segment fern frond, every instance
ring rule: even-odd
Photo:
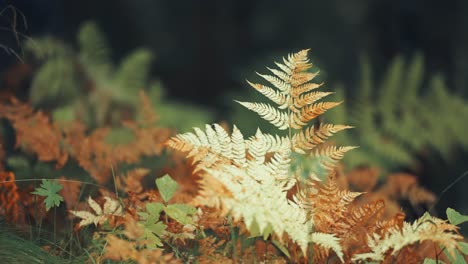
[[[265,86],[261,84],[255,84],[248,81],[247,82],[248,84],[261,93],[275,103],[278,104],[280,109],[284,109],[287,108],[287,98],[284,94],[280,93],[269,87]]]
[[[248,109],[258,113],[262,118],[268,121],[272,124],[274,125],[281,130],[286,130],[289,126],[288,121],[288,117],[287,113],[279,111],[270,105],[262,103],[258,103],[242,102],[236,101]]]
[[[314,126],[315,127],[310,127],[295,134],[292,139],[292,147],[296,152],[300,152],[304,150],[310,150],[314,148],[318,145],[324,142],[327,138],[340,131],[347,129],[352,128],[351,126],[342,125],[326,124],[321,124],[318,128]]]
[[[332,92],[312,92],[310,93],[301,95],[293,102],[294,108],[299,109],[307,105],[309,105],[324,97],[328,96],[329,95],[334,93]]]
[[[246,148],[243,136],[239,129],[234,125],[232,134],[231,136],[233,161],[240,165],[242,165],[246,164]]]
[[[292,75],[292,78],[291,83],[292,87],[296,87],[304,84],[310,81],[315,78],[318,74],[318,73],[301,72],[295,73],[297,74]]]
[[[82,25],[78,34],[78,39],[80,47],[80,53],[81,59],[91,64],[109,65],[111,64],[109,47],[104,35],[99,29],[95,22],[87,22]]]
[[[342,248],[339,242],[339,238],[331,234],[327,234],[318,232],[315,232],[311,234],[311,242],[319,245],[327,249],[331,249],[335,252],[339,259],[343,262],[343,253]]]
[[[206,161],[208,157],[212,157],[214,164],[216,159],[231,160],[242,167],[246,161],[246,155],[247,145],[240,131],[234,126],[231,138],[226,131],[219,124],[214,124],[213,127],[207,124],[204,131],[198,128],[194,128],[195,133],[190,132],[184,134],[180,134],[166,142],[166,145],[174,149],[184,152],[189,152],[188,156],[193,158],[194,162],[198,162],[202,159]]]
[[[277,77],[269,75],[265,75],[258,73],[256,74],[258,75],[266,80],[271,83],[274,87],[278,88],[281,92],[286,93],[286,94],[289,93],[291,86],[289,83],[284,81]]]
[[[291,81],[291,75],[286,72],[285,72],[278,70],[267,67],[268,71],[269,70],[275,75],[285,82],[286,82],[286,83]]]
[[[268,151],[267,147],[269,147],[261,140],[262,138],[260,137],[256,137],[249,141],[248,152],[249,156],[250,156],[249,160],[253,161],[256,164],[262,165],[265,162],[266,154]]]
[[[306,252],[307,245],[310,239],[310,234],[312,226],[312,222],[307,220],[305,211],[287,199],[287,192],[292,186],[275,180],[275,179],[264,166],[256,166],[257,170],[251,172],[232,166],[224,166],[223,168],[214,170],[208,169],[207,172],[212,175],[221,182],[232,193],[232,198],[223,198],[221,201],[225,213],[229,213],[237,220],[242,220],[249,229],[254,225],[258,225],[259,230],[262,234],[269,225],[274,233],[281,238],[285,233]]]
[[[285,137],[281,137],[277,135],[266,134],[262,133],[260,129],[257,129],[257,131],[254,137],[249,138],[247,144],[250,145],[252,141],[258,141],[262,142],[265,146],[267,152],[282,152],[287,151],[291,149],[291,144],[289,138]]]
[[[315,89],[320,88],[323,84],[324,83],[317,84],[319,83],[308,83],[295,87],[293,87],[291,91],[291,96],[294,98],[298,97],[300,95]],[[315,74],[318,75],[318,74],[319,73]]]
[[[348,146],[342,147],[330,146],[315,151],[315,153],[310,154],[314,157],[318,158],[321,162],[322,166],[326,169],[332,171],[335,166],[336,163],[343,158],[344,154],[349,151],[358,147],[354,146]]]
[[[426,214],[422,217],[418,219],[412,224],[405,222],[402,228],[394,227],[390,229],[387,233],[383,235],[374,234],[368,237],[368,245],[372,251],[367,253],[357,254],[351,259],[354,261],[384,261],[389,255],[394,256],[405,247],[417,243],[425,241],[432,241],[439,244],[452,255],[455,254],[455,250],[460,250],[458,242],[463,240],[462,236],[458,234],[458,227],[447,223],[446,221],[430,216]]]
[[[255,135],[245,140],[240,131],[234,126],[231,137],[218,125],[211,126],[206,125],[204,131],[196,127],[193,132],[179,135],[169,141],[168,146],[188,153],[198,164],[197,169],[203,169],[202,177],[200,181],[201,189],[197,200],[201,205],[215,206],[221,209],[224,215],[230,214],[235,220],[244,222],[248,231],[265,235],[272,233],[280,239],[286,234],[306,255],[308,245],[312,243],[328,252],[332,249],[340,260],[344,259],[343,251],[336,234],[315,233],[311,231],[315,220],[336,224],[333,220],[345,218],[348,206],[360,193],[355,193],[338,190],[336,184],[330,183],[330,189],[337,190],[319,199],[332,199],[335,207],[319,207],[328,203],[314,198],[308,201],[313,195],[314,186],[306,190],[299,190],[299,194],[291,200],[288,193],[295,188],[312,182],[312,178],[302,181],[291,168],[293,151],[301,153],[312,150],[334,134],[351,126],[326,124],[316,127],[304,128],[309,121],[342,102],[316,102],[332,92],[309,92],[322,84],[309,83],[319,73],[309,73],[305,71],[313,66],[307,58],[307,49],[283,58],[283,63],[276,63],[279,69],[269,69],[273,75],[257,74],[271,83],[272,88],[247,81],[248,84],[275,103],[277,107],[265,103],[249,102],[237,102],[248,109],[255,112],[281,130],[289,129],[289,135],[284,137],[263,133],[259,128]],[[311,156],[319,160],[318,165],[330,171],[346,152],[355,147],[344,147],[328,146],[315,151]],[[317,208],[323,209],[321,213],[315,214]],[[297,133],[291,129],[303,129]],[[337,213],[330,210],[337,209],[342,210]]]
[[[326,112],[326,111],[339,105],[342,102],[319,102],[321,103],[317,103],[303,107],[300,111],[298,109],[298,113],[294,113],[298,120],[302,122],[309,122],[309,121]]]

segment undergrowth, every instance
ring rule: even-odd
[[[322,84],[312,82],[318,73],[307,71],[312,67],[305,49],[286,57],[267,73],[258,75],[267,82],[247,82],[258,92],[272,102],[238,102],[274,126],[278,132],[271,134],[258,130],[253,136],[246,136],[234,125],[208,124],[191,132],[175,135],[173,131],[160,125],[146,92],[139,93],[136,119],[119,119],[110,125],[99,122],[90,123],[75,118],[64,120],[13,98],[0,104],[0,116],[5,124],[0,140],[0,213],[5,218],[0,235],[0,262],[55,263],[374,263],[465,263],[468,246],[458,228],[468,217],[448,207],[447,221],[431,215],[428,211],[436,201],[436,195],[418,185],[417,178],[407,173],[388,174],[383,183],[378,184],[379,169],[370,167],[345,170],[340,161],[345,155],[352,156],[356,146],[336,146],[328,139],[336,133],[347,133],[352,127],[348,125],[317,122],[318,118],[330,109],[340,107],[341,102],[320,101],[334,93],[320,90]],[[8,144],[13,137],[16,144]],[[415,221],[405,220],[407,215]]]

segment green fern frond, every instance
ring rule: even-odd
[[[356,144],[361,147],[353,156],[345,161],[349,167],[366,164],[376,165],[385,170],[392,170],[396,168],[417,166],[422,152],[428,153],[428,149],[439,152],[441,157],[449,161],[456,148],[468,148],[468,138],[462,135],[467,128],[460,118],[467,115],[468,101],[462,97],[452,93],[446,85],[441,75],[437,74],[428,79],[424,72],[424,57],[420,54],[416,54],[411,60],[405,61],[401,56],[394,59],[386,73],[378,85],[374,84],[371,65],[364,57],[361,61],[361,75],[357,92],[350,104],[340,108],[342,116],[348,114],[352,124],[359,124],[356,130],[352,132],[350,137],[338,136],[336,141],[341,144]],[[326,113],[326,117],[336,120],[336,112]],[[453,115],[454,111],[459,114]]]

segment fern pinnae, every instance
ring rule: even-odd
[[[296,109],[299,109],[307,105],[309,105],[329,95],[333,94],[333,92],[312,92],[310,93],[301,95],[295,100],[293,100],[293,104]]]
[[[321,102],[306,106],[301,109],[300,114],[301,115],[297,117],[303,122],[307,122],[326,112],[326,111],[335,107],[342,103],[342,101],[340,102]]]
[[[291,81],[291,77],[290,73],[286,73],[282,71],[275,69],[267,67],[268,71],[269,70],[275,75],[286,83],[289,83]]]
[[[294,86],[291,90],[291,96],[293,97],[297,97],[302,94],[312,91],[312,90],[320,88],[323,84],[324,83],[312,83],[313,82],[309,83],[303,84],[302,85],[295,87]],[[319,73],[315,74],[318,75],[318,74]]]
[[[276,62],[274,62],[278,67],[279,68],[285,73],[289,75],[293,72],[292,71],[291,68],[284,64]]]
[[[244,139],[242,134],[238,128],[234,125],[233,127],[233,131],[231,136],[232,148],[233,160],[242,167],[245,167],[246,163],[246,148]]]
[[[200,143],[200,146],[209,146],[209,143],[207,135],[199,128],[195,127],[194,130],[198,139]]]
[[[310,150],[322,143],[324,143],[327,138],[340,131],[347,129],[352,128],[352,126],[343,125],[323,124],[319,127],[310,127],[303,130],[295,134],[292,139],[292,144],[295,149],[303,149]]]
[[[338,238],[332,234],[321,233],[319,232],[315,232],[311,234],[311,242],[319,245],[325,248],[333,250],[341,261],[344,262],[342,249]]]
[[[318,75],[318,73],[300,72],[295,74],[294,74],[291,81],[291,85],[294,87],[307,83],[313,79]]]
[[[223,149],[222,150],[221,145],[218,139],[218,135],[211,125],[206,124],[205,127],[206,134],[209,144],[209,145],[215,152],[222,153]]]
[[[287,99],[285,95],[279,92],[278,92],[271,88],[263,85],[261,84],[256,84],[252,83],[247,80],[246,81],[249,85],[268,98],[275,103],[279,105],[279,107],[277,108],[283,109],[287,108],[288,104],[287,103]]]
[[[256,74],[263,78],[269,82],[274,86],[280,90],[282,92],[288,94],[291,88],[291,85],[288,83],[275,76],[268,75],[264,75],[259,73]]]
[[[272,124],[276,126],[278,129],[283,130],[287,129],[289,127],[288,122],[288,118],[287,114],[276,109],[270,105],[262,103],[257,103],[243,102],[235,101],[242,105],[248,109],[253,111],[257,113],[264,119],[268,121]]]
[[[221,152],[225,156],[229,159],[233,159],[234,157],[232,151],[232,145],[231,138],[225,130],[221,126],[217,124],[213,124],[219,144],[220,144]]]
[[[311,153],[311,156],[319,159],[321,164],[326,170],[331,171],[335,168],[337,162],[341,160],[346,152],[347,152],[353,149],[357,148],[357,146],[347,146],[341,147],[333,146],[329,146],[324,148],[323,148]]]

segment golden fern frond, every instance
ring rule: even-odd
[[[261,141],[265,146],[267,152],[276,152],[289,151],[291,148],[291,144],[289,138],[285,137],[281,137],[277,135],[266,134],[262,133],[260,129],[257,129],[256,133],[254,137],[250,137],[247,143],[248,144],[253,141]]]
[[[280,109],[284,109],[287,108],[287,98],[284,94],[280,93],[269,87],[265,86],[261,84],[255,84],[248,81],[247,82],[248,84],[265,96],[275,103],[278,104]]]
[[[248,109],[253,111],[257,113],[264,119],[268,121],[272,124],[274,125],[281,130],[285,130],[289,127],[288,122],[288,114],[284,112],[282,112],[276,109],[270,105],[262,103],[258,103],[242,102],[236,101]]]
[[[339,259],[343,262],[343,253],[342,248],[339,242],[339,238],[331,234],[322,233],[318,232],[315,232],[311,234],[311,242],[319,245],[327,249],[331,249],[335,252]]]
[[[295,98],[305,93],[318,88],[322,86],[323,84],[324,83],[317,84],[319,83],[307,83],[293,88],[291,92],[291,96],[294,98]]]
[[[266,154],[268,151],[268,145],[263,141],[261,137],[255,137],[250,140],[249,141],[248,148],[249,160],[254,162],[252,163],[257,164],[262,164],[264,163],[266,158]]]
[[[456,250],[460,249],[458,242],[462,241],[463,237],[458,232],[458,227],[447,223],[447,222],[441,219],[426,214],[411,224],[406,222],[405,221],[402,228],[396,227],[391,228],[386,234],[380,235],[375,233],[368,238],[368,245],[372,251],[356,255],[351,259],[356,262],[361,261],[383,261],[388,257],[394,256],[404,248],[407,246],[425,241],[432,241],[440,245],[445,249],[453,256]]]
[[[334,177],[330,177],[326,183],[323,183],[319,181],[311,181],[309,188],[302,190],[294,197],[294,200],[302,207],[313,213],[315,228],[319,231],[324,231],[330,229],[330,225],[336,225],[337,220],[344,218],[348,208],[349,204],[353,202],[355,198],[361,195],[361,192],[352,192],[348,190],[340,190]]]
[[[266,164],[267,168],[271,174],[274,174],[282,176],[284,175],[288,175],[291,160],[288,152],[278,152],[277,154],[276,152],[270,162]]]
[[[291,84],[282,80],[279,78],[275,76],[268,75],[264,75],[257,73],[257,74],[269,82],[275,87],[279,89],[281,92],[286,93],[286,94],[290,92]]]
[[[324,148],[314,151],[316,152],[310,155],[316,158],[317,158],[324,169],[331,171],[333,170],[337,162],[342,159],[345,153],[353,149],[358,148],[355,146],[349,146],[341,147],[333,146],[329,146]]]
[[[308,122],[318,116],[324,113],[328,110],[337,106],[343,102],[321,102],[319,103],[315,103],[311,105],[308,105],[304,107],[299,110],[294,109],[293,111],[296,118],[302,122]]]
[[[288,108],[288,112],[281,112],[269,105],[261,103],[247,102],[237,102],[248,109],[258,113],[263,118],[279,128],[284,129],[290,128],[299,129],[306,125],[309,121],[328,110],[338,105],[341,102],[330,102],[314,103],[322,98],[331,94],[331,92],[309,92],[321,86],[322,85],[309,82],[317,76],[318,72],[312,73],[305,71],[312,67],[307,56],[308,50],[303,50],[296,53],[288,55],[287,59],[283,58],[284,64],[275,62],[279,69],[266,68],[274,74],[272,75],[257,74],[272,84],[277,90],[260,84],[255,84],[247,81],[252,87],[280,106],[279,109],[283,109]]]
[[[221,169],[207,169],[207,172],[221,182],[228,190],[232,195],[232,199],[225,196],[220,200],[225,214],[231,214],[237,221],[242,220],[250,231],[256,225],[261,234],[269,228],[280,238],[286,233],[305,252],[310,239],[310,234],[312,230],[312,222],[306,218],[306,212],[294,203],[287,199],[287,192],[294,184],[294,180],[286,183],[278,181],[266,168],[266,165],[257,165],[255,170],[244,170],[235,166],[225,166]]]
[[[304,84],[310,81],[316,77],[317,75],[317,73],[302,72],[300,72],[293,75],[292,76],[291,85],[294,87]]]
[[[307,128],[293,135],[292,140],[292,146],[295,151],[300,153],[304,153],[304,150],[310,150],[314,148],[318,145],[324,142],[327,138],[340,131],[347,129],[352,128],[351,126],[342,125],[326,124],[322,124],[317,127],[315,126]]]
[[[231,136],[233,161],[240,165],[246,164],[246,147],[244,139],[242,134],[238,128],[234,125],[232,134]]]
[[[209,125],[205,126],[205,132],[198,128],[194,128],[195,133],[191,132],[177,135],[176,137],[170,139],[166,144],[170,147],[183,152],[189,152],[188,156],[194,158],[194,162],[198,162],[211,152],[212,157],[216,159],[214,156],[218,156],[236,163],[241,166],[246,163],[246,145],[243,136],[237,127],[235,125],[231,137],[228,134],[220,125],[214,123],[213,127]]]
[[[316,102],[333,93],[311,91],[322,86],[311,82],[319,73],[305,72],[312,67],[307,56],[308,50],[303,50],[283,58],[283,63],[275,63],[279,69],[268,68],[272,75],[257,74],[271,83],[271,87],[247,81],[247,83],[277,105],[253,102],[237,102],[248,109],[255,112],[282,131],[289,128],[289,135],[283,137],[276,135],[265,134],[258,130],[254,136],[245,139],[235,125],[231,137],[218,125],[210,126],[206,124],[205,131],[195,128],[194,132],[179,135],[169,141],[168,145],[176,149],[189,152],[188,156],[199,162],[197,167],[204,170],[200,181],[201,191],[196,199],[201,205],[215,206],[221,209],[224,215],[230,214],[235,220],[244,222],[248,231],[265,235],[273,234],[281,240],[285,234],[301,249],[304,257],[311,242],[328,254],[332,251],[343,261],[343,251],[336,234],[314,233],[312,228],[317,220],[325,226],[325,223],[336,224],[336,220],[346,217],[348,205],[360,194],[338,190],[335,183],[330,183],[330,192],[316,199],[313,193],[316,185],[304,192],[308,195],[299,195],[292,200],[289,198],[295,187],[302,186],[302,180],[291,169],[292,151],[306,153],[324,142],[327,138],[349,126],[327,124],[313,128],[304,129],[308,122],[341,102]],[[329,170],[343,157],[344,153],[354,148],[330,146],[316,151],[310,155],[321,160],[318,164]],[[297,134],[293,129],[302,129]],[[313,180],[307,179],[306,184]],[[333,207],[326,207],[332,203]],[[335,209],[340,212],[329,211]]]
[[[312,92],[298,97],[293,103],[295,108],[298,109],[299,109],[305,106],[313,103],[331,94],[333,94],[333,92]]]

